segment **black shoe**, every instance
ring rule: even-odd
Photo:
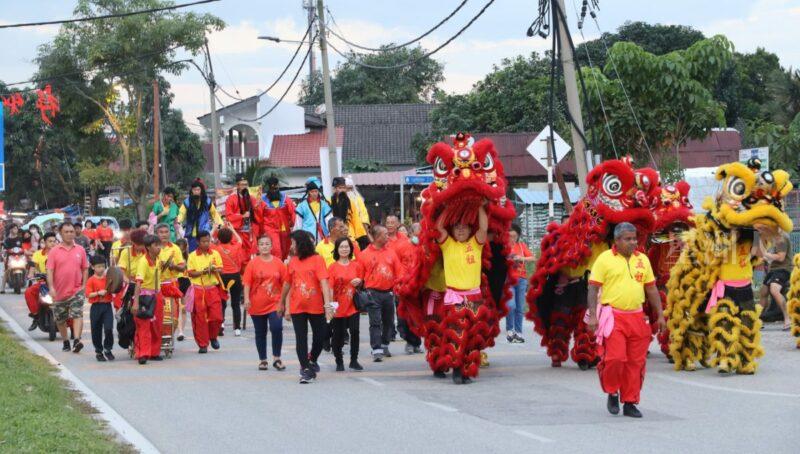
[[[64,342],[63,340],[63,346],[62,351],[67,352],[71,351],[72,350],[71,345],[69,341],[65,340]]]
[[[607,404],[607,408],[610,413],[614,415],[618,415],[620,410],[619,405],[619,394],[608,394]]]
[[[218,336],[223,337],[224,337],[224,327],[220,327],[218,334]]]
[[[454,383],[459,385],[464,383],[461,371],[458,369],[453,369],[452,379]]]
[[[580,370],[585,371],[589,369],[590,367],[590,365],[588,361],[584,360],[579,360],[578,363]]]
[[[312,370],[316,373],[320,372],[321,369],[317,361],[309,361],[309,365]]]
[[[415,346],[414,348],[414,352],[415,354],[419,354],[423,353],[421,346]]]
[[[198,353],[202,354],[206,354],[208,351],[207,347],[201,347],[200,349],[199,347]]]
[[[145,357],[143,357],[138,359],[138,364],[143,365],[147,363],[147,358]]]
[[[107,361],[105,357],[102,353],[97,353],[96,356],[97,361],[101,362],[105,362]]]
[[[28,331],[34,331],[38,326],[38,321],[34,318],[29,328],[28,327]]]
[[[218,350],[220,347],[219,341],[216,339],[214,339],[210,341],[210,343],[211,347],[215,350]]]
[[[434,370],[433,375],[435,378],[443,379],[447,378],[446,375],[446,373],[442,371],[435,371]]]
[[[363,369],[363,367],[359,364],[357,360],[354,359],[350,361],[349,368],[358,371],[362,371]]]
[[[642,414],[636,407],[633,403],[624,403],[623,408],[623,415],[634,418],[642,418]]]
[[[392,355],[390,351],[389,350],[388,346],[387,346],[383,348],[383,356],[387,358],[392,357]]]
[[[73,350],[73,353],[79,353],[82,349],[84,346],[85,345],[81,342],[80,338],[79,338],[74,341],[72,352]]]
[[[302,384],[306,384],[314,382],[315,376],[311,369],[304,369],[301,373],[299,383]]]
[[[113,361],[115,360],[115,356],[113,355],[111,351],[107,351],[103,353],[108,361]]]
[[[345,370],[343,361],[341,360],[337,360],[336,363],[336,370],[337,372],[341,372]]]
[[[185,337],[182,333],[181,335],[178,335],[177,338],[178,341],[184,341]]]
[[[152,361],[163,361],[163,357],[159,355],[160,356],[158,356],[148,358]]]

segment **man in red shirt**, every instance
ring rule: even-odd
[[[70,351],[70,349],[75,353],[79,353],[83,347],[80,337],[82,332],[83,324],[83,307],[85,299],[85,287],[88,276],[88,270],[89,266],[85,250],[75,243],[75,233],[74,226],[69,222],[64,222],[58,228],[63,242],[52,249],[48,254],[47,265],[47,283],[54,300],[52,308],[57,326],[63,341],[63,351]],[[75,338],[72,349],[68,340],[66,323],[69,318],[73,320],[73,331]]]
[[[388,247],[388,232],[385,226],[377,225],[371,229],[373,241],[361,254],[358,260],[364,265],[365,272],[364,285],[370,296],[371,303],[367,310],[370,324],[369,329],[373,358],[374,362],[381,362],[384,357],[392,357],[388,347],[391,340],[391,333],[394,325],[395,309],[393,287],[402,274],[402,265],[394,250]]]
[[[255,252],[255,246],[254,241],[258,235],[258,223],[256,220],[256,214],[259,208],[260,200],[254,196],[250,195],[248,188],[248,180],[244,174],[240,173],[235,176],[236,182],[236,192],[227,197],[225,204],[225,218],[237,232],[241,240],[243,250],[249,255]]]
[[[290,236],[296,220],[295,204],[290,197],[279,189],[279,180],[274,176],[266,179],[265,183],[266,191],[262,197],[258,218],[261,234],[268,234],[273,239],[273,249],[272,254],[284,260],[288,257],[291,241]]]
[[[385,224],[388,235],[388,242],[387,247],[391,248],[397,255],[404,269],[410,268],[413,264],[416,248],[406,235],[399,231],[401,224],[399,217],[392,215],[386,217]],[[400,335],[406,342],[405,352],[408,354],[421,353],[422,340],[410,330],[406,321],[398,316],[396,333]],[[395,329],[392,325],[392,341],[395,337]],[[395,283],[396,285],[403,276],[399,275]],[[395,298],[395,309],[397,305],[397,301]]]

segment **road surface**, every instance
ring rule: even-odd
[[[770,324],[763,332],[766,355],[756,376],[720,376],[712,370],[676,373],[652,344],[641,408],[645,416],[641,421],[608,415],[595,371],[582,372],[572,363],[554,370],[526,321],[527,343],[508,345],[503,335],[489,352],[491,364],[472,385],[460,386],[433,378],[422,355],[405,356],[402,343],[392,343],[393,357],[378,365],[362,355],[363,372],[335,373],[333,357],[323,352],[316,384],[300,385],[292,331],[287,325],[283,350],[287,370],[260,372],[251,330],[239,338],[224,336],[221,350],[199,355],[190,334],[186,341],[179,343],[172,359],[140,366],[116,346],[117,362],[101,364],[95,360],[87,325],[83,338],[87,346],[81,354],[61,353],[61,341],[49,342],[40,330],[30,334],[163,453],[331,452],[442,453],[620,452],[624,449],[653,453],[694,452],[714,453],[747,452],[798,453],[800,410],[800,354],[789,334]],[[29,322],[21,296],[1,295],[0,306],[26,329]],[[368,352],[366,316],[362,318],[361,352]]]

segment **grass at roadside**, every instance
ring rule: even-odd
[[[0,324],[0,452],[132,452],[131,448],[117,442],[105,431],[101,423],[91,416],[93,409],[74,392],[67,388],[67,384],[55,375],[55,368],[44,359],[35,355],[18,343],[4,324]]]

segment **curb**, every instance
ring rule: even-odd
[[[25,346],[35,354],[44,358],[50,363],[57,368],[59,377],[70,383],[73,389],[79,392],[85,400],[89,403],[98,411],[97,415],[104,421],[126,441],[143,454],[156,454],[160,452],[148,439],[132,426],[106,402],[97,395],[84,383],[27,333],[4,309],[0,306],[0,318],[6,321],[12,330]]]

